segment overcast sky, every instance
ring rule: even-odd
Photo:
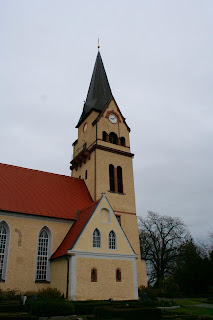
[[[133,162],[134,168],[137,214],[145,218],[147,210],[182,218],[189,228],[195,239],[205,240],[213,229],[213,83],[213,1],[201,0],[156,1],[112,0],[105,1],[39,0],[0,0],[0,162],[62,174],[70,175],[69,164],[72,153],[72,143],[77,137],[76,125],[82,111],[97,53],[97,39],[100,38],[100,50],[113,94],[131,130],[131,150],[135,155]]]

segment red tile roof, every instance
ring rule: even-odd
[[[67,176],[29,169],[0,163],[0,210],[21,213],[67,219],[75,219],[78,210],[80,210],[94,203],[83,180]]]
[[[100,200],[98,200],[88,207],[84,209],[79,212],[78,218],[71,227],[61,244],[55,252],[51,257],[51,260],[66,255],[68,250],[72,248],[76,242],[83,230],[93,213],[99,201]]]

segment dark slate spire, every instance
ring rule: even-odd
[[[76,127],[78,127],[86,117],[88,113],[92,110],[103,111],[106,105],[112,98],[113,97],[104,67],[101,56],[99,50],[98,52],[93,72],[88,92],[87,96],[86,101],[84,104],[83,111]]]

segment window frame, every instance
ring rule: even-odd
[[[96,268],[92,268],[91,271],[91,282],[97,282],[97,269]]]
[[[35,283],[50,283],[50,258],[52,250],[52,234],[50,230],[46,225],[39,230],[37,238],[36,258],[35,279]],[[39,255],[39,244],[40,236],[43,231],[47,232],[48,238],[47,253],[46,258],[47,256],[46,265],[46,279],[38,279],[38,268],[39,256],[43,256],[41,255]]]
[[[2,265],[2,273],[0,277],[0,282],[5,282],[6,280],[7,272],[8,262],[9,252],[10,238],[11,234],[9,226],[6,221],[2,220],[1,222],[0,220],[0,226],[3,226],[6,230],[6,238],[4,252],[3,256],[4,254]]]
[[[97,228],[95,228],[92,234],[92,247],[96,249],[100,249],[101,247],[101,233],[99,229]],[[96,231],[100,234],[98,236],[94,234]],[[97,243],[99,241],[99,246],[96,245],[95,247],[94,243]],[[99,238],[99,239],[96,238],[100,237]]]
[[[116,250],[117,248],[117,241],[116,232],[115,234],[114,230],[112,230],[109,232],[108,239],[108,248],[111,250]],[[113,237],[111,235],[112,233]]]
[[[121,270],[122,269],[118,268],[116,270],[116,282],[121,282],[122,281]],[[119,274],[118,275],[118,273],[119,273]]]

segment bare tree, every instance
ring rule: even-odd
[[[169,216],[162,216],[156,213],[149,211],[147,218],[139,217],[140,241],[141,253],[142,257],[147,261],[147,267],[149,279],[149,283],[158,286],[161,280],[163,280],[169,275],[173,272],[175,265],[176,259],[179,253],[180,245],[190,237],[188,230],[182,220],[178,218],[174,218]]]

